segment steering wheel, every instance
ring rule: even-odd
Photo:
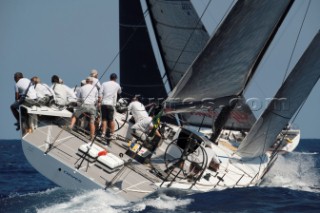
[[[202,174],[207,164],[207,155],[203,147],[195,140],[191,138],[180,138],[174,140],[168,145],[166,150],[164,154],[164,160],[166,168],[165,171],[169,174],[179,178],[184,179],[192,177],[194,179],[198,179]],[[186,142],[186,147],[182,148],[177,144],[178,140],[182,140]]]

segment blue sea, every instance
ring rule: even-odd
[[[99,212],[162,212],[219,212],[223,213],[230,212],[244,213],[255,212],[320,212],[320,139],[315,140],[310,139],[301,141],[295,152],[279,157],[274,166],[268,174],[261,186],[255,187],[236,189],[230,189],[221,191],[191,195],[187,195],[172,191],[164,193],[158,193],[141,201],[133,203],[114,198],[112,195],[100,190],[84,192],[79,192],[66,190],[59,187],[44,177],[31,167],[25,158],[22,151],[20,140],[0,140],[0,212],[24,212],[28,213],[35,212],[66,212],[70,213],[75,212],[88,212],[92,213]]]

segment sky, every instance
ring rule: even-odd
[[[22,72],[27,79],[38,75],[44,83],[50,84],[51,76],[55,74],[61,77],[68,86],[73,87],[88,76],[91,69],[97,69],[100,74],[107,71],[100,81],[105,82],[111,72],[119,73],[119,60],[117,56],[119,49],[118,0],[4,0],[0,0],[0,79],[1,98],[0,125],[0,139],[18,139],[20,136],[13,125],[15,120],[10,110],[10,106],[14,100],[14,83],[13,76],[15,72]],[[301,21],[308,4],[307,0],[297,0],[294,5],[274,42],[267,53],[246,93],[246,97],[272,97],[283,80],[288,62],[301,25]],[[320,113],[318,109],[320,105],[320,97],[319,93],[320,83],[318,82],[295,120],[294,124],[301,129],[301,138],[320,138],[320,128],[316,125],[320,118]],[[290,69],[294,66],[306,47],[320,28],[320,1],[312,0],[311,4],[290,64]],[[212,0],[203,22],[211,33],[233,0]],[[209,1],[205,0],[192,0],[199,14]]]

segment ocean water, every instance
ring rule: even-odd
[[[107,193],[101,190],[82,192],[71,191],[60,188],[33,169],[26,160],[23,154],[20,141],[18,140],[0,140],[0,212],[24,212],[28,213],[35,212],[66,212],[70,213],[77,212],[91,212],[89,213],[102,212],[190,212],[235,212],[239,213],[258,212],[320,212],[320,140],[302,140],[296,151],[287,155],[279,157],[274,166],[265,178],[261,186],[255,187],[236,189],[229,189],[221,191],[189,195],[184,194],[173,191],[160,192],[138,202],[128,202],[124,200],[118,199]]]

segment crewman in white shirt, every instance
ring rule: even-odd
[[[33,83],[33,86],[36,92],[38,99],[39,104],[42,105],[47,105],[53,98],[54,100],[54,93],[52,89],[46,84],[41,83],[41,81],[39,77],[35,76],[31,78],[31,82]]]
[[[16,131],[20,130],[20,126],[19,121],[20,120],[19,113],[19,106],[24,103],[25,104],[29,105],[38,104],[37,101],[37,95],[34,89],[30,80],[26,78],[24,78],[22,72],[18,72],[14,74],[14,79],[16,83],[15,86],[15,101],[10,107],[13,114],[16,119],[17,122],[14,124],[17,126]]]
[[[51,88],[54,92],[55,96],[55,101],[56,105],[61,106],[65,106],[69,104],[71,102],[76,102],[77,97],[76,96],[73,90],[69,87],[61,83],[60,79],[57,75],[53,75],[51,79],[52,84]],[[71,100],[73,101],[70,101]]]
[[[102,133],[101,137],[105,137],[107,128],[108,126],[110,129],[110,135],[109,139],[113,140],[116,139],[114,133],[115,128],[114,119],[114,113],[117,100],[117,96],[121,93],[121,89],[120,85],[116,82],[117,78],[117,75],[113,72],[110,76],[110,80],[102,84],[99,93],[99,104],[101,104],[101,108],[102,128]]]
[[[97,88],[93,85],[92,86],[93,81],[92,77],[87,77],[86,80],[86,84],[84,85],[80,88],[78,97],[82,103],[79,109],[76,110],[73,115],[71,119],[71,122],[69,128],[72,129],[76,121],[76,118],[78,118],[84,115],[84,113],[88,113],[90,117],[90,126],[89,124],[90,130],[90,140],[94,140],[95,130],[95,125],[96,109],[96,105],[98,98],[98,92]]]
[[[133,134],[139,138],[140,138],[142,142],[143,142],[147,141],[149,133],[151,132],[154,126],[153,120],[154,112],[151,112],[151,114],[135,123],[131,128],[133,130]],[[155,133],[158,137],[162,138],[161,137],[161,135],[157,129]]]
[[[143,119],[149,116],[146,110],[144,105],[140,102],[139,101],[137,96],[135,96],[132,100],[128,107],[128,112],[131,113],[136,123]]]
[[[98,75],[98,71],[96,69],[92,69],[94,70],[91,70],[90,76],[93,77],[93,81],[92,85],[96,86],[96,87],[98,91],[98,93],[101,87],[100,80],[99,82]]]

